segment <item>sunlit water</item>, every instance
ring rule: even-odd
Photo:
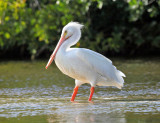
[[[22,61],[4,62],[0,62],[0,122],[4,123],[7,122],[46,122],[53,123],[51,122],[85,123],[89,122],[124,123],[133,123],[137,122],[142,123],[148,122],[149,123],[160,123],[160,60],[156,59],[146,60],[147,59],[139,60],[125,60],[113,59],[113,63],[121,70],[126,74],[125,85],[122,90],[120,90],[114,87],[95,87],[95,93],[93,96],[93,103],[87,102],[89,94],[90,86],[86,84],[81,86],[77,95],[76,99],[77,103],[71,103],[70,100],[74,86],[74,80],[64,75],[53,65],[47,70],[45,70],[45,65],[48,61],[26,62]]]

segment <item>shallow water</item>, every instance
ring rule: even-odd
[[[45,70],[45,66],[48,61],[37,61],[33,62],[21,61],[6,61],[0,62],[0,122],[4,123],[9,122],[17,122],[21,123],[36,122],[47,122],[51,123],[55,122],[82,123],[92,122],[119,123],[147,123],[159,123],[160,121],[160,59],[159,58],[155,59],[144,59],[132,60],[112,59],[114,64],[119,69],[125,73],[127,77],[125,79],[125,85],[122,90],[120,90],[114,87],[96,87],[94,96],[93,94],[93,99],[94,103],[90,103],[87,101],[88,99],[90,87],[88,84],[85,84],[80,87],[76,99],[77,103],[71,103],[70,100],[74,86],[74,80],[62,74],[57,68],[54,64],[47,70]]]

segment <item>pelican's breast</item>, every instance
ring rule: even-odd
[[[63,55],[61,55],[61,50],[59,53],[58,51],[55,59],[55,62],[57,66],[62,72],[63,73],[73,78],[81,81],[89,83],[88,82],[87,73],[90,73],[88,72],[89,68],[88,68],[84,65],[83,64],[76,56],[74,52],[75,51],[70,51],[66,53],[63,53]]]
[[[68,65],[66,62],[67,61],[63,58],[66,56],[62,55],[61,54],[60,50],[59,50],[56,55],[55,60],[55,62],[57,66],[60,70],[61,72],[62,70],[62,73],[66,74],[67,73]]]

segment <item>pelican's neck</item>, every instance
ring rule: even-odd
[[[76,44],[79,40],[81,36],[81,34],[79,33],[74,33],[71,37],[64,41],[65,42],[61,45],[60,50],[66,51],[68,49],[72,46]]]

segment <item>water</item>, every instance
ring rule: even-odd
[[[0,123],[14,122],[18,123],[39,122],[53,123],[54,122],[82,123],[98,122],[113,123],[137,123],[135,122],[142,123],[159,123],[160,121],[160,58],[155,59],[144,59],[132,60],[112,59],[115,66],[126,74],[125,85],[122,90],[120,90],[114,87],[96,87],[94,96],[93,94],[93,99],[94,103],[90,103],[87,101],[89,96],[90,85],[86,84],[82,85],[79,89],[76,99],[77,103],[71,103],[70,98],[72,94],[74,86],[74,80],[62,74],[57,68],[54,64],[47,70],[45,70],[45,66],[48,61],[37,61],[33,62],[25,61],[1,61],[0,64]]]

